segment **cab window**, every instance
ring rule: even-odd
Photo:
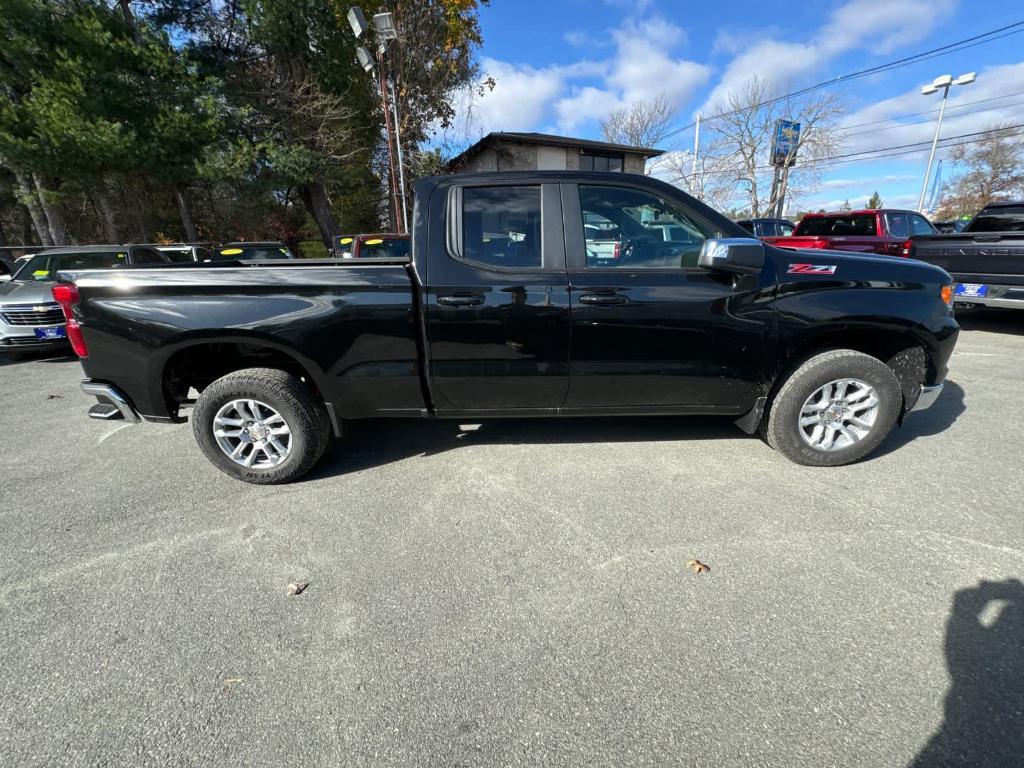
[[[704,240],[715,235],[706,224],[697,221],[676,205],[648,192],[622,187],[580,185],[579,191],[586,251],[586,263],[589,268],[648,268],[661,269],[696,267]]]
[[[468,260],[502,268],[539,268],[542,262],[541,229],[541,186],[501,186],[497,187],[464,187],[462,193],[463,257]]]

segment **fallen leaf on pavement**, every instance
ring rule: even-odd
[[[310,582],[298,582],[296,583],[292,583],[288,585],[287,594],[290,596],[295,596],[300,594],[309,586]]]
[[[63,399],[61,395],[50,394],[47,396],[47,400],[59,399]]]
[[[696,559],[691,559],[687,561],[686,566],[692,569],[696,574],[700,574],[710,572],[710,566]]]
[[[223,690],[230,690],[231,686],[243,682],[243,678],[238,677],[236,678],[228,678],[223,681]]]

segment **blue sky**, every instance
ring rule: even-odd
[[[480,12],[484,39],[480,67],[498,82],[494,91],[462,109],[458,140],[471,140],[490,130],[531,130],[599,138],[598,119],[617,105],[664,94],[673,106],[677,126],[689,124],[697,111],[707,112],[756,75],[783,92],[933,48],[1024,19],[1024,5],[1008,0],[848,0],[844,2],[758,2],[700,3],[687,0],[495,0]],[[939,107],[939,97],[922,97],[920,87],[940,74],[978,71],[977,83],[951,91],[942,135],[955,135],[988,128],[997,123],[1024,123],[1024,32],[829,89],[841,97],[845,111],[842,153],[931,140],[935,116],[915,114]],[[856,206],[877,188],[887,205],[915,205],[927,156],[917,153],[883,160],[842,164],[828,170],[818,186],[798,201],[801,207],[835,207],[846,198]],[[692,130],[686,130],[662,143],[662,148],[681,151],[692,145]]]

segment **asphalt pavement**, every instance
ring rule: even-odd
[[[966,317],[946,390],[931,411],[913,414],[870,460],[840,469],[799,468],[723,420],[684,418],[453,423],[381,421],[359,423],[307,480],[285,487],[246,486],[213,469],[195,447],[189,425],[127,425],[87,420],[78,362],[66,359],[0,360],[0,762],[5,766],[483,766],[516,765],[857,766],[1024,765],[1024,483],[1020,387],[1024,381],[1024,314],[1007,311]],[[685,566],[692,557],[711,565],[710,573],[696,575]],[[310,582],[302,595],[286,594],[294,582]]]

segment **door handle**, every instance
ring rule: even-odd
[[[580,303],[585,304],[602,306],[611,305],[620,305],[628,303],[628,297],[616,294],[591,293],[593,294],[584,294],[579,297]]]
[[[438,304],[451,307],[474,306],[480,305],[484,303],[484,297],[479,295],[455,295],[451,296],[440,296],[437,300]]]

